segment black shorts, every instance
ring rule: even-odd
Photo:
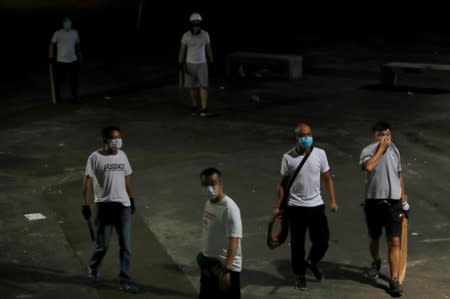
[[[385,227],[386,235],[389,237],[400,237],[402,230],[402,219],[403,217],[401,201],[397,200],[385,199],[386,200],[378,199],[369,199],[365,201],[364,208],[364,212],[366,217],[366,221],[368,229],[369,237],[373,239],[377,239],[381,236],[382,232],[382,228]]]

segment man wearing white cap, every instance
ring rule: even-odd
[[[202,117],[208,116],[207,106],[208,92],[208,62],[213,63],[214,61],[212,51],[210,44],[210,38],[208,32],[201,29],[202,21],[201,15],[197,13],[193,13],[189,18],[190,30],[183,34],[181,41],[181,45],[178,59],[179,69],[184,70],[185,76],[185,87],[190,89],[192,100],[192,116],[200,115]],[[199,89],[201,103],[199,107],[198,103],[198,91]]]

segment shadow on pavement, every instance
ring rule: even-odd
[[[192,298],[192,294],[190,293],[181,292],[149,285],[144,285],[138,282],[137,284],[141,290],[137,294],[146,294],[162,296],[174,296],[186,298]],[[121,292],[118,280],[114,280],[108,279],[110,280],[101,280],[90,286],[98,290],[116,290],[119,292]]]
[[[34,291],[21,287],[20,284],[39,283],[62,284],[82,285],[80,286],[92,287],[99,290],[115,290],[119,291],[119,281],[109,279],[101,280],[94,284],[90,284],[86,276],[76,275],[67,275],[64,271],[51,269],[43,267],[36,267],[19,264],[0,262],[0,285],[0,289],[4,295],[8,294],[8,290],[24,291],[33,293]],[[180,297],[192,298],[192,294],[157,287],[150,285],[143,285],[138,283],[140,290],[139,294],[146,293],[157,295],[175,296]]]
[[[368,268],[353,265],[336,263],[327,261],[321,261],[320,266],[326,279],[335,280],[349,280],[384,290],[385,292],[389,294],[388,286],[377,282],[376,280],[367,276],[367,272]],[[286,279],[281,279],[268,274],[255,271],[246,271],[246,284],[273,285],[278,288],[282,286],[293,284],[293,276],[290,260],[279,260],[275,262],[278,272]],[[389,278],[381,274],[379,278],[389,283]],[[311,279],[310,282],[316,282],[316,279]]]

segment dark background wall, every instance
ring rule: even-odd
[[[320,46],[332,47],[340,43],[404,43],[408,49],[438,44],[450,47],[450,21],[446,9],[423,2],[419,5],[397,5],[376,1],[361,1],[359,5],[320,1],[273,1],[267,2],[239,1],[156,1],[144,0],[141,29],[138,33],[136,27],[139,0],[62,0],[58,1],[20,0],[0,0],[1,55],[2,77],[32,69],[36,65],[47,64],[48,43],[53,32],[58,29],[62,18],[67,15],[73,18],[75,27],[80,33],[85,60],[106,60],[112,63],[145,57],[152,57],[175,64],[181,34],[187,29],[187,21],[191,12],[198,11],[204,16],[204,26],[211,34],[213,47],[219,59],[232,50],[251,50],[302,54],[308,48]]]

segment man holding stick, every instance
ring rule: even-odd
[[[102,129],[103,147],[92,153],[87,160],[83,189],[83,195],[84,199],[82,209],[82,214],[89,223],[91,212],[89,201],[93,190],[96,207],[96,218],[97,234],[95,250],[89,262],[89,278],[91,282],[96,282],[99,278],[99,274],[98,269],[107,251],[113,228],[115,228],[118,236],[120,248],[120,271],[119,278],[121,288],[126,291],[136,293],[139,289],[131,280],[130,276],[131,256],[131,216],[135,211],[131,179],[132,169],[125,153],[121,150],[122,141],[119,127],[109,126]]]
[[[70,18],[67,17],[62,20],[62,28],[53,34],[49,48],[49,55],[50,67],[55,66],[55,81],[56,82],[51,82],[53,95],[55,104],[61,102],[61,88],[67,76],[69,76],[70,80],[72,95],[72,102],[79,103],[78,90],[79,70],[81,57],[80,42],[78,31],[72,28],[72,22]],[[53,81],[53,70],[50,68],[51,80]],[[55,46],[56,48],[56,58],[54,51]]]

